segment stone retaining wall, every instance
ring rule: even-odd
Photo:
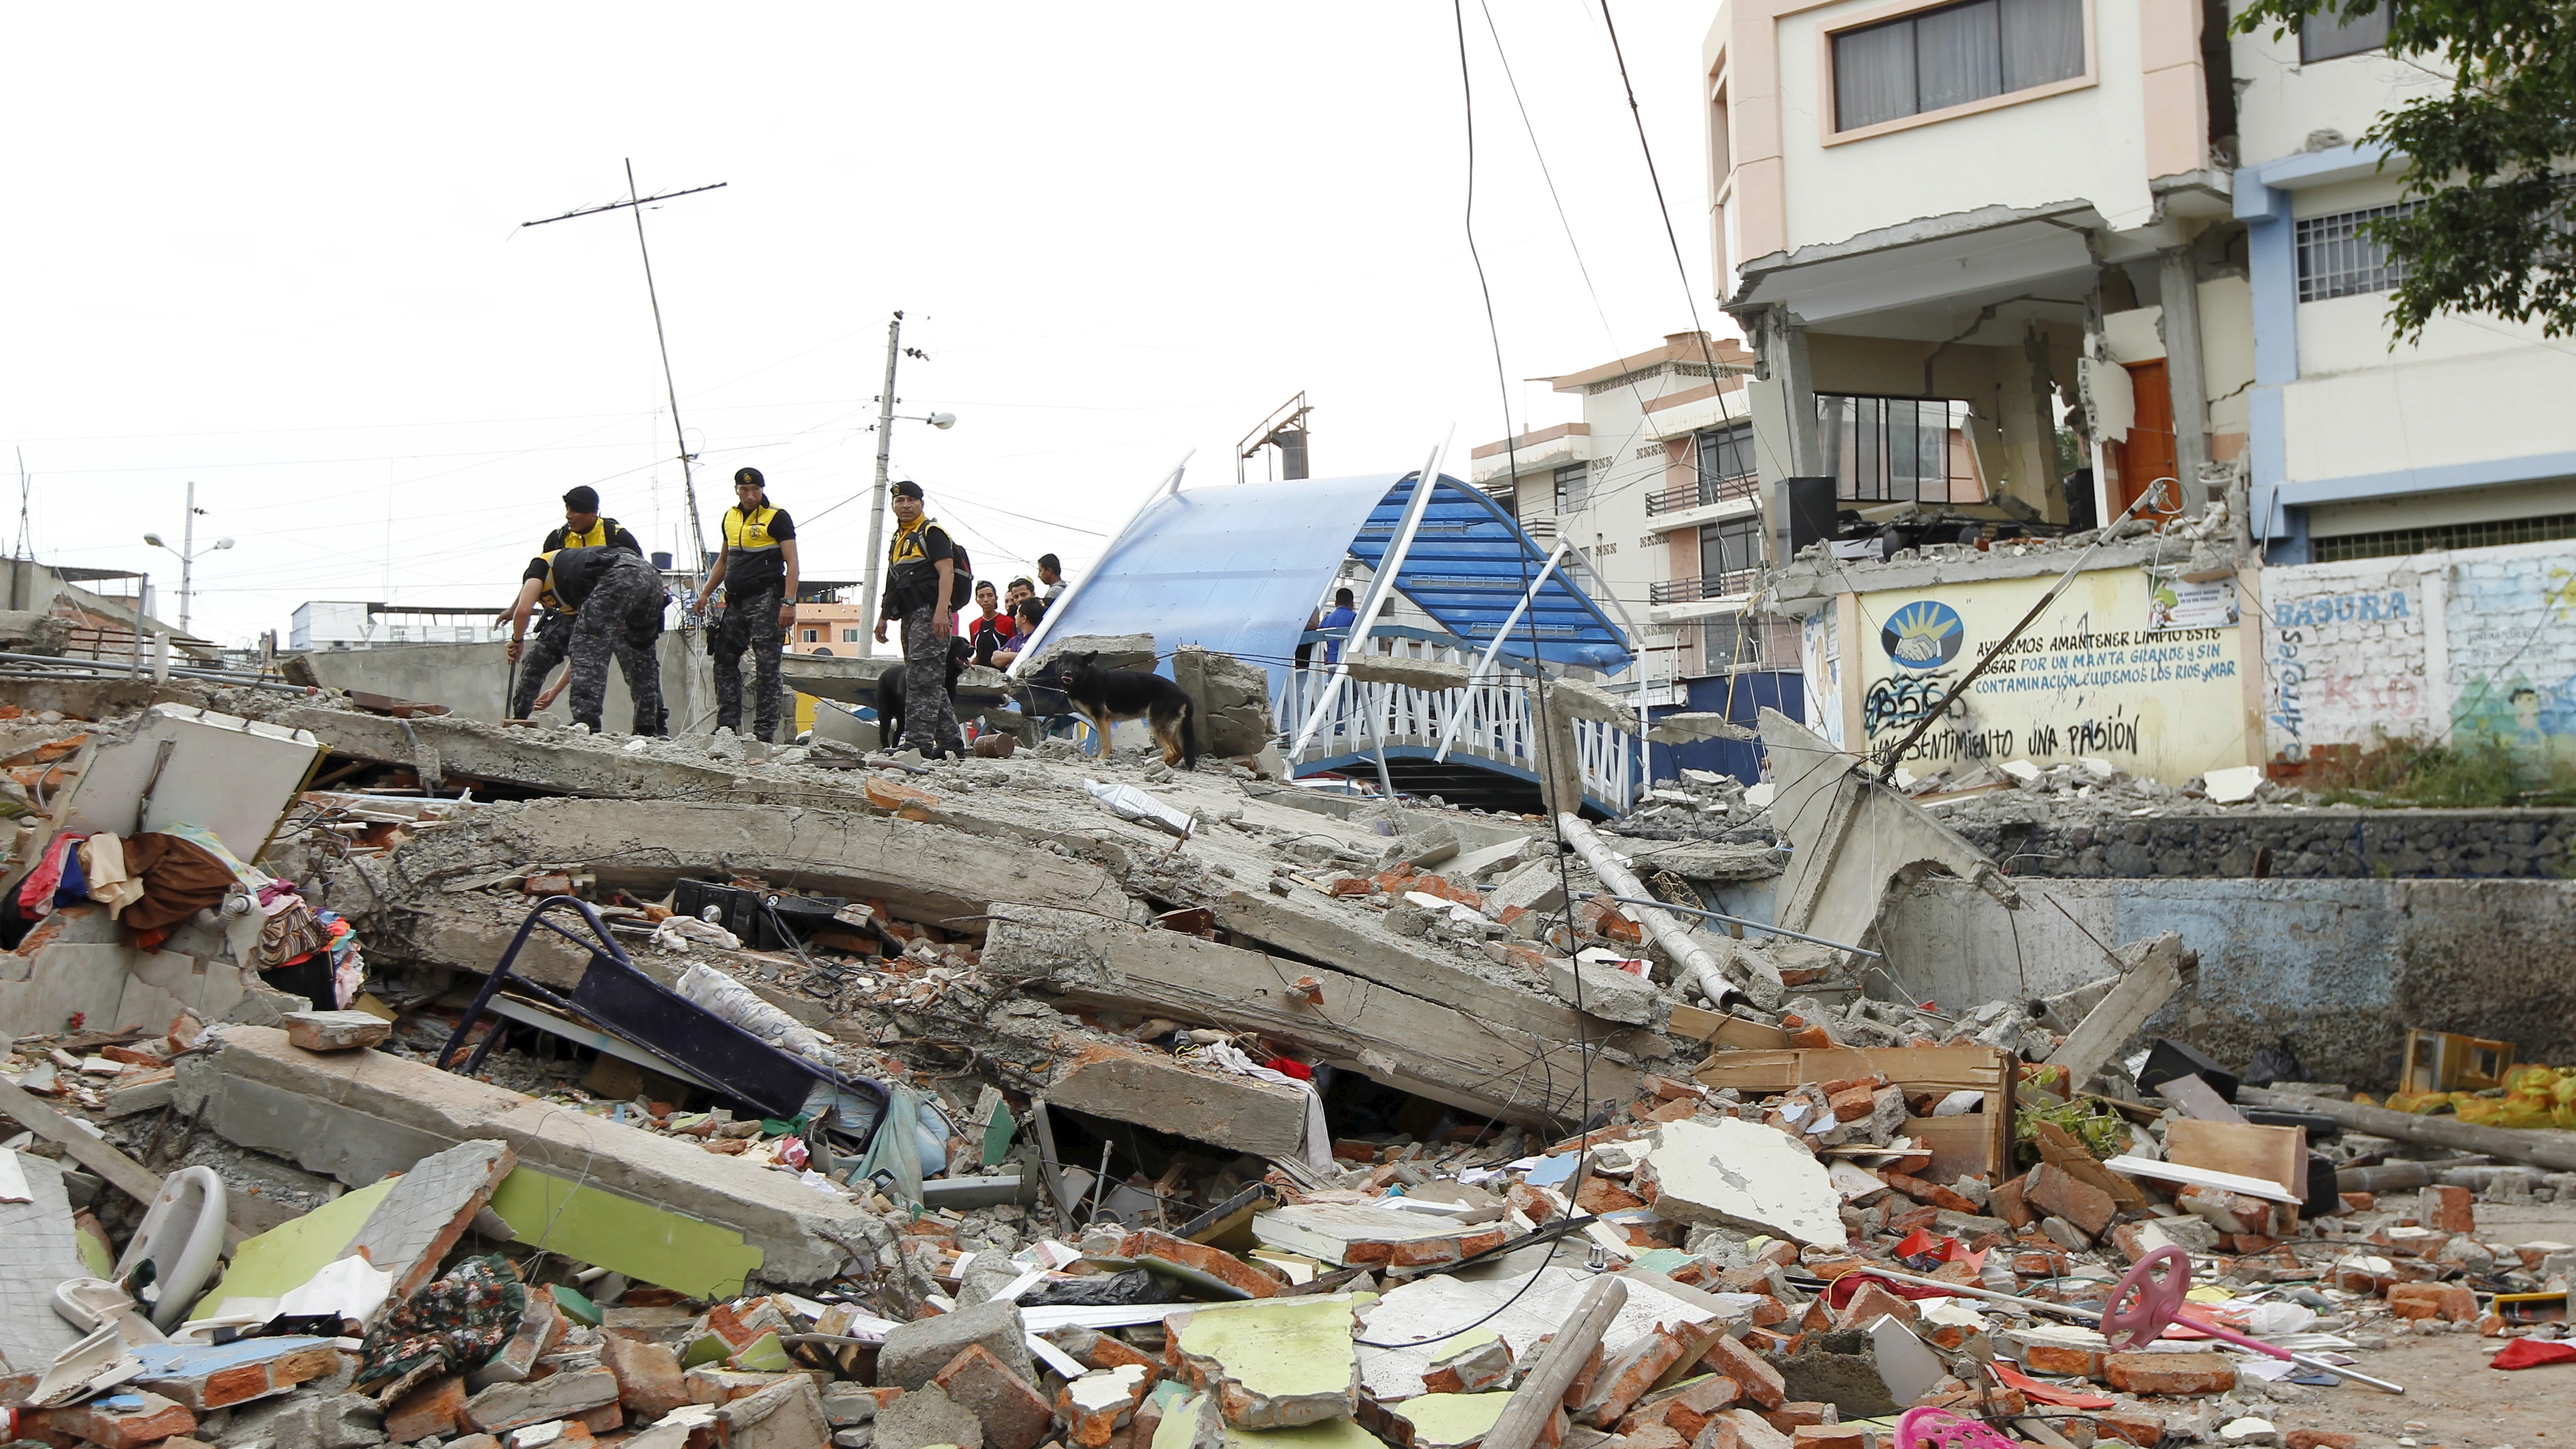
[[[2564,879],[2576,875],[2576,810],[2373,810],[2304,809],[2128,819],[2105,823],[1949,823],[2017,875],[2068,878],[2373,878]]]

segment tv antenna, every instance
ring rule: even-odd
[[[663,322],[651,268],[642,215],[644,206],[673,198],[722,188],[729,183],[722,182],[665,192],[648,197],[638,197],[631,157],[624,160],[630,195],[624,200],[572,210],[553,217],[522,223],[522,229],[620,209],[632,210],[654,321],[683,476],[685,498],[698,577],[703,581],[710,563],[700,524],[692,470],[693,456],[689,451],[679,412]]]

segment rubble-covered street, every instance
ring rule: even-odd
[[[1944,823],[1938,791],[1885,789],[1853,769],[1786,771],[1789,789],[1685,778],[1606,826],[1317,793],[1260,775],[1261,760],[1085,759],[1065,744],[949,763],[702,737],[658,742],[364,712],[327,691],[167,688],[146,708],[120,683],[62,680],[53,706],[0,720],[19,854],[75,875],[13,896],[21,934],[1,963],[0,1386],[17,1437],[67,1449],[639,1446],[880,1449],[1341,1444],[1877,1449],[1907,1411],[1938,1407],[2032,1445],[2537,1442],[2554,1400],[2458,1391],[2494,1350],[2565,1356],[2565,1290],[2576,1269],[2576,1159],[2553,1133],[2393,1112],[2348,1090],[2212,1060],[2148,1027],[2198,969],[2179,935],[2099,944],[2078,988],[2031,1000],[1908,1002],[1870,942],[1892,901],[1930,869],[2015,904],[2018,883]],[[328,1010],[262,980],[281,963],[327,963]],[[1763,727],[1776,762],[1821,743],[1775,715]],[[2402,1137],[2486,1130],[2474,1155]],[[180,868],[174,838],[224,866],[212,881]]]

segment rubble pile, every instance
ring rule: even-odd
[[[2145,1029],[2194,964],[2173,934],[2119,946],[2089,985],[2044,999],[1963,1006],[1872,997],[1863,938],[1888,879],[1860,880],[1819,832],[1875,809],[1931,859],[2005,889],[1907,796],[1808,771],[1784,841],[1767,788],[1689,777],[1610,832],[1306,793],[1245,762],[1069,757],[1057,745],[943,763],[706,738],[646,742],[362,713],[324,696],[229,691],[101,721],[5,721],[24,866],[62,832],[203,833],[239,858],[234,883],[150,944],[66,882],[0,965],[0,1383],[16,1436],[66,1448],[545,1449],[589,1440],[671,1449],[1012,1449],[1285,1444],[1895,1449],[1901,1413],[1933,1406],[2038,1445],[2271,1442],[2332,1377],[2419,1333],[2555,1340],[2576,1248],[2480,1233],[2466,1171],[2492,1199],[2551,1201],[2576,1178],[2430,1159],[2329,1120],[2358,1102],[2291,1108]],[[266,909],[290,897],[346,922],[361,975],[346,1001],[295,998],[263,980]],[[2123,1276],[2180,1255],[2197,1285],[2136,1343],[2065,1318],[2146,1301]],[[1772,888],[1807,941],[1688,916]]]

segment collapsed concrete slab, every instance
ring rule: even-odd
[[[1761,736],[1778,789],[1771,813],[1795,848],[1776,890],[1775,923],[1831,941],[1860,946],[1870,939],[1889,904],[1914,882],[1930,874],[1950,874],[1977,884],[2008,907],[2018,900],[1989,857],[1911,800],[1870,778],[1864,762],[1773,709],[1761,711]]]
[[[1049,1105],[1144,1126],[1216,1146],[1267,1158],[1298,1158],[1308,1132],[1309,1096],[1303,1089],[1184,1063],[1168,1055],[1098,1043],[1082,1043],[1059,1064],[1046,1091]]]
[[[986,972],[1037,980],[1069,1000],[1117,1009],[1157,1011],[1234,1030],[1256,1031],[1310,1050],[1328,1063],[1390,1085],[1489,1116],[1524,1122],[1585,1115],[1579,1037],[1545,1038],[1483,1018],[1502,992],[1486,981],[1441,1000],[1391,990],[1350,975],[1174,932],[1147,929],[1076,912],[1003,905],[996,907],[981,961]],[[1591,1064],[1596,1099],[1634,1090],[1634,1067],[1603,1058]]]
[[[318,1054],[294,1048],[279,1029],[225,1027],[217,1051],[185,1060],[178,1070],[177,1107],[236,1145],[261,1149],[359,1188],[460,1143],[478,1140],[505,1143],[527,1169],[731,1230],[760,1252],[759,1278],[788,1286],[827,1280],[866,1247],[867,1211],[843,1197],[766,1168],[701,1150],[692,1139],[654,1135],[407,1060],[373,1052]]]

